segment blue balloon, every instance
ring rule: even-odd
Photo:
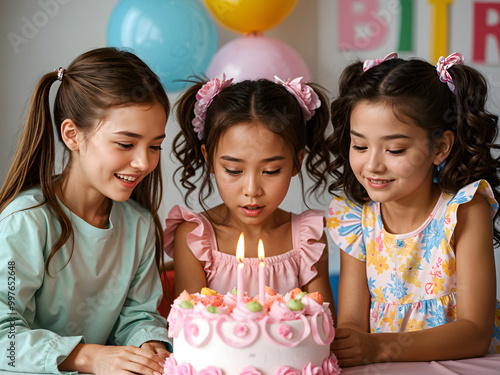
[[[193,75],[200,75],[204,74],[217,48],[217,36],[214,22],[205,9],[197,0],[120,0],[113,10],[109,22],[107,32],[107,42],[109,46],[129,49],[144,61],[160,78],[167,92],[173,92],[185,89],[189,84],[182,81]]]

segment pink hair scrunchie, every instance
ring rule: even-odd
[[[438,75],[441,82],[446,83],[452,92],[455,93],[455,87],[454,82],[451,76],[447,70],[456,64],[464,64],[464,56],[460,53],[457,52],[452,54],[445,58],[441,56],[436,64],[436,70]]]
[[[297,100],[302,110],[304,119],[307,123],[314,115],[316,110],[321,106],[321,102],[318,96],[312,88],[306,84],[302,82],[303,77],[298,77],[292,80],[293,81],[287,80],[286,82],[282,80],[278,77],[274,75],[275,82],[285,87]]]
[[[395,52],[393,52],[381,59],[367,60],[364,61],[363,66],[363,72],[365,72],[369,69],[380,64],[381,63],[394,58],[398,58],[398,54]]]
[[[198,91],[196,95],[197,102],[195,103],[194,110],[195,117],[192,121],[192,123],[194,130],[197,134],[199,140],[203,139],[204,131],[204,126],[205,122],[206,112],[214,97],[220,93],[220,91],[231,84],[233,80],[233,78],[226,80],[225,74],[223,74],[222,79],[218,76],[210,80],[201,87]]]

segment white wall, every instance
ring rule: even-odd
[[[73,59],[84,51],[106,45],[106,28],[111,11],[118,0],[0,0],[0,83],[0,184],[4,180],[16,145],[30,95],[38,79],[45,73],[61,66],[66,67]],[[321,84],[335,95],[337,78],[346,65],[358,58],[362,59],[382,57],[396,49],[395,31],[398,26],[399,14],[394,9],[395,0],[380,0],[380,12],[389,23],[391,31],[390,36],[382,46],[374,50],[350,52],[338,50],[337,10],[338,0],[299,0],[294,10],[284,22],[265,34],[283,41],[298,51],[307,63],[311,72],[312,80]],[[472,0],[456,0],[450,9],[450,52],[460,51],[468,58],[471,54]],[[403,54],[403,57],[418,56],[430,60],[430,41],[432,37],[430,24],[431,10],[428,1],[415,1],[415,30],[414,51],[410,54]],[[169,156],[170,142],[178,128],[172,115],[167,126],[168,138],[164,145],[163,161],[166,187],[162,209],[163,218],[174,204],[182,203],[182,196],[174,187],[171,178],[175,165]],[[499,114],[500,102],[500,69],[497,57],[494,64],[475,66],[488,77],[491,86],[490,110]],[[300,213],[306,206],[301,202],[299,185],[294,182],[283,205],[285,209]],[[240,36],[217,25],[219,46]],[[331,245],[331,271],[338,271],[338,249]],[[25,43],[14,46],[8,37],[9,32],[25,37]],[[312,208],[326,209],[330,197],[325,195],[322,203],[310,202]],[[498,56],[496,44],[491,41],[488,45],[490,56]],[[497,250],[497,269],[500,269],[500,256]],[[169,94],[171,101],[175,102],[176,94]],[[28,28],[28,23],[34,24],[35,28]]]

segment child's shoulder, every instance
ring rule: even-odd
[[[0,221],[10,216],[22,213],[26,213],[28,210],[31,215],[39,213],[47,214],[48,209],[44,201],[44,197],[40,186],[36,186],[25,190],[20,193],[16,196],[12,202],[10,202],[0,214]]]
[[[479,180],[467,185],[461,189],[455,194],[444,194],[445,199],[447,202],[447,211],[456,211],[459,206],[462,211],[466,210],[468,206],[476,205],[489,206],[492,215],[493,217],[499,207],[498,203],[495,198],[493,191],[489,183],[485,180]]]
[[[348,215],[352,217],[352,215],[357,216],[361,221],[362,214],[369,215],[376,214],[377,210],[377,202],[373,201],[369,201],[363,204],[356,202],[344,196],[339,196],[335,195],[330,203],[328,211],[328,217],[339,216],[343,216]]]
[[[179,205],[172,206],[165,223],[166,227],[164,231],[164,249],[169,256],[173,258],[174,244],[175,241],[187,241],[189,235],[189,241],[199,243],[209,243],[211,238],[213,237],[213,229],[212,224],[208,218],[203,214],[194,212]]]

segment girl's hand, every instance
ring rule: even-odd
[[[148,375],[158,375],[163,373],[163,360],[160,356],[150,349],[150,343],[147,348],[139,348],[132,346],[102,346],[95,354],[93,361],[94,373],[97,375],[139,374]]]
[[[164,360],[160,356],[167,352],[162,343],[156,342],[143,343],[143,348],[139,348],[132,346],[108,346],[92,344],[79,344],[59,366],[59,370],[64,371],[76,371],[84,373],[92,373],[96,375],[113,375],[126,374],[159,375],[163,373],[163,364]],[[163,351],[159,346],[163,345]]]
[[[142,345],[141,346],[142,349],[150,350],[156,354],[160,357],[162,361],[164,361],[169,357],[171,353],[170,352],[166,350],[165,346],[162,342],[158,341],[149,341],[151,342],[147,342]]]
[[[347,367],[360,365],[364,365],[370,363],[377,362],[381,360],[378,350],[378,345],[375,345],[374,339],[374,335],[349,328],[337,328],[335,332],[335,338],[331,345],[331,349],[335,354],[341,367]]]

